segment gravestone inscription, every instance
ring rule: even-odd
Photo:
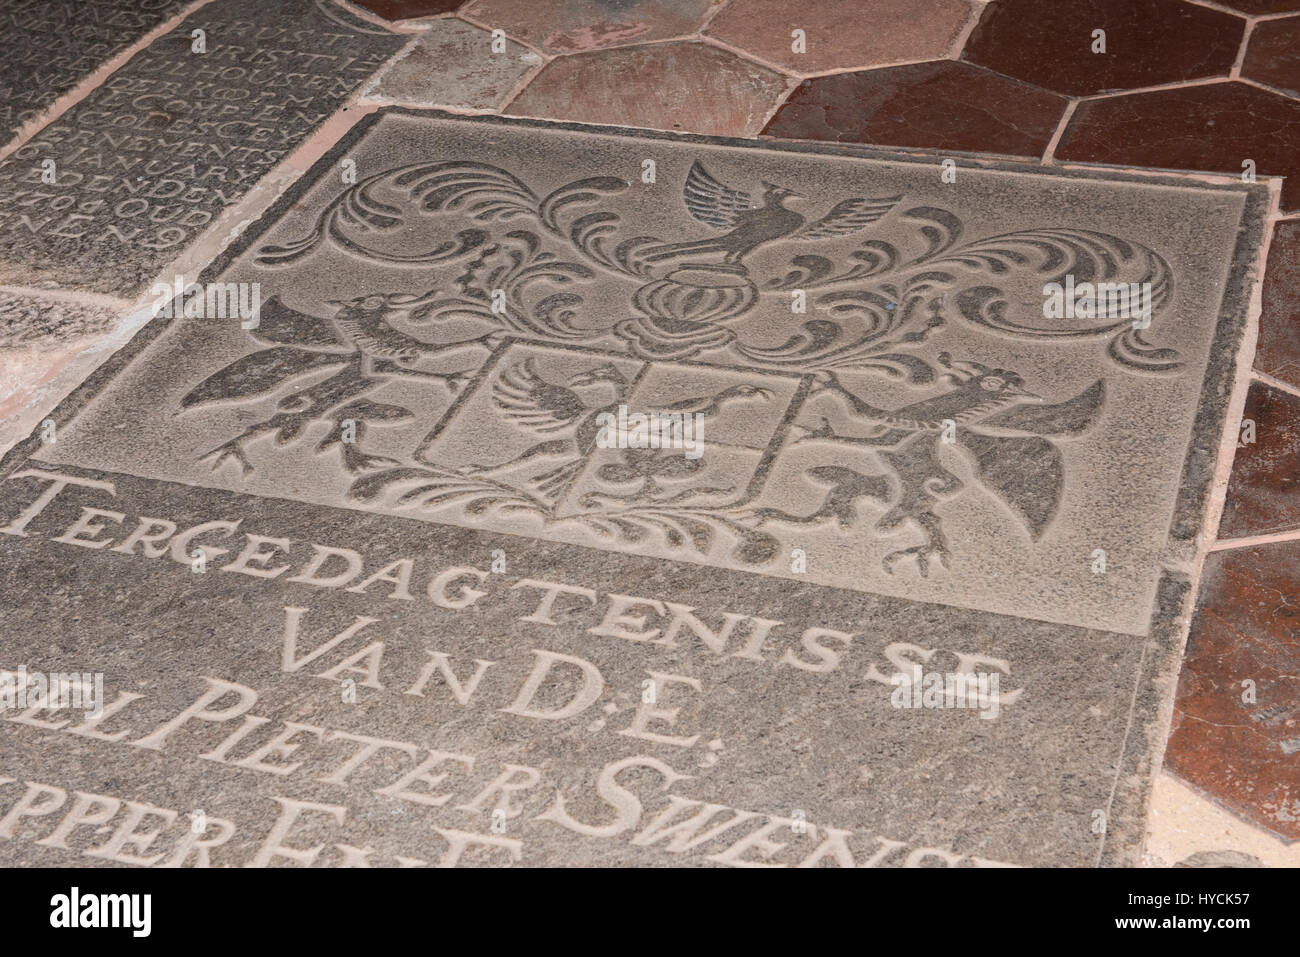
[[[95,70],[185,7],[184,0],[0,0],[0,34],[4,37],[5,55],[0,64],[0,138],[6,139]]]
[[[137,54],[83,100],[0,163],[0,282],[36,286],[43,281],[130,298],[171,260],[335,110],[346,97],[401,47],[404,39],[351,15],[328,0],[289,0],[271,5],[254,0],[222,0],[205,6]]]

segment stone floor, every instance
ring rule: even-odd
[[[1054,169],[1089,167],[1169,171],[1172,184],[1283,178],[1264,273],[1255,353],[1234,462],[1221,462],[1222,519],[1202,573],[1174,705],[1173,727],[1151,801],[1145,857],[1149,865],[1300,865],[1300,604],[1300,295],[1300,0],[874,0],[867,2],[746,0],[367,0],[221,0],[71,3],[0,0],[0,29],[19,51],[0,70],[0,276],[0,445],[13,446],[149,320],[150,285],[158,276],[195,276],[367,114],[389,105],[721,136],[877,146],[1012,159]],[[219,55],[196,69],[176,62],[206,42]],[[109,181],[135,178],[125,193]]]

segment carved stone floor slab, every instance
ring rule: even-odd
[[[202,7],[138,53],[78,103],[0,162],[0,283],[31,286],[49,284],[131,298],[199,236],[223,210],[244,195],[407,41],[356,16],[330,0],[285,0],[270,6],[258,0],[220,0]]]
[[[183,9],[185,0],[0,0],[0,27],[5,41],[5,55],[0,64],[0,140],[8,140],[20,127],[124,49]]]
[[[27,710],[0,722],[1,862],[196,861],[231,864],[372,862],[1050,864],[1133,863],[1168,723],[1195,565],[1241,345],[1267,190],[969,161],[946,183],[936,159],[814,144],[769,145],[390,109],[367,118],[173,304],[56,411],[57,442],[34,435],[5,458],[0,496],[5,670],[101,673],[107,710],[100,719]],[[1149,321],[1071,308],[1069,318],[1045,315],[1047,287],[1132,282],[1149,297]],[[106,840],[87,823],[120,825],[142,801],[163,827],[148,847]],[[665,448],[641,447],[636,416],[685,416]]]

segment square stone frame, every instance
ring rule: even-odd
[[[550,131],[569,131],[684,144],[701,144],[780,153],[813,154],[934,165],[951,158],[959,168],[993,170],[1051,177],[1131,183],[1244,194],[1243,210],[1183,466],[1154,605],[1134,689],[1128,729],[1118,761],[1098,866],[1131,866],[1138,863],[1146,826],[1146,808],[1153,778],[1161,763],[1171,723],[1174,693],[1195,599],[1193,576],[1206,552],[1198,543],[1209,538],[1208,520],[1215,475],[1234,399],[1244,400],[1244,387],[1237,389],[1241,371],[1250,367],[1249,357],[1239,355],[1258,310],[1252,310],[1252,291],[1264,251],[1269,217],[1276,205],[1275,188],[1265,181],[1252,184],[1216,183],[1204,178],[1171,179],[1168,175],[1146,174],[1096,167],[1067,169],[955,151],[891,150],[858,145],[709,136],[641,129],[493,116],[469,116],[437,110],[393,106],[380,109],[362,118],[207,266],[196,280],[203,285],[216,279],[260,238],[387,115],[400,115]],[[57,405],[47,416],[61,431],[177,318],[152,317],[130,340]],[[39,428],[0,459],[0,483],[26,464],[42,445]],[[392,521],[424,522],[420,519],[383,516]]]

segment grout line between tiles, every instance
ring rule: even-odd
[[[1236,57],[1228,75],[1229,79],[1239,79],[1255,24],[1255,21],[1247,21],[1245,27]]]
[[[971,3],[966,23],[964,23],[947,55],[947,59],[959,60],[966,44],[981,20],[986,8],[984,4],[976,3]]]
[[[787,77],[798,77],[802,75],[794,70],[767,60],[749,51],[734,46],[713,36],[700,34],[696,39],[701,43],[730,53],[741,58]]]
[[[1231,550],[1292,541],[1300,540],[1300,528],[1281,532],[1250,536],[1221,539],[1215,542],[1210,548],[1211,552]]]
[[[507,39],[523,46],[542,57],[544,62],[553,59],[553,55],[547,53],[532,43],[499,27],[479,18],[473,14],[469,13],[464,9],[455,11],[455,17],[480,28],[490,32],[497,29],[501,29]]]
[[[1295,396],[1300,397],[1300,386],[1291,384],[1258,370],[1252,370],[1252,377],[1253,379],[1269,387]]]
[[[1054,154],[1076,110],[1079,100],[1073,98],[1067,102],[1062,115],[1045,149],[1040,162],[1044,165],[1050,165],[1055,162]]]

